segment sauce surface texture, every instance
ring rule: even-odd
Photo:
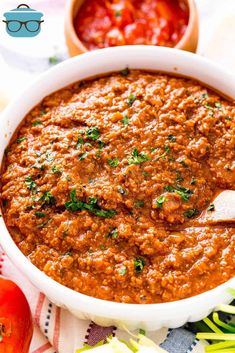
[[[226,281],[235,275],[235,228],[228,224],[221,226],[202,226],[197,218],[203,210],[209,209],[213,212],[213,199],[219,190],[235,188],[235,105],[192,80],[172,77],[168,75],[126,70],[108,76],[76,83],[47,97],[27,115],[7,149],[2,175],[2,199],[4,219],[14,241],[31,262],[55,280],[79,292],[102,299],[128,303],[154,303],[172,301],[192,296],[210,289]]]
[[[187,27],[189,18],[189,11],[185,1],[181,0],[90,0],[86,0],[82,5],[77,14],[74,24],[78,37],[89,50],[113,46],[141,44],[174,47],[181,39]]]

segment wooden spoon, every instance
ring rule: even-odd
[[[233,190],[225,190],[218,194],[211,205],[207,210],[202,213],[198,220],[201,224],[226,223],[231,223],[235,222],[235,191]]]

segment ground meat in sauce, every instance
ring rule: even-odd
[[[197,216],[211,204],[213,198],[220,189],[235,189],[235,105],[192,80],[172,77],[164,74],[125,70],[106,77],[76,83],[47,97],[27,115],[17,133],[7,149],[2,177],[2,198],[4,219],[14,240],[23,253],[40,269],[57,281],[79,292],[102,299],[130,303],[154,303],[172,301],[192,296],[210,289],[234,276],[235,272],[235,228],[228,226],[199,227]]]

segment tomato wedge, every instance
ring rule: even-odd
[[[22,291],[15,283],[8,279],[4,277],[0,276],[0,353],[28,353],[31,340],[33,332],[33,327],[32,318],[29,305]]]

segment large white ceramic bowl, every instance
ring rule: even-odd
[[[125,46],[105,49],[84,54],[65,61],[42,75],[36,82],[9,105],[0,121],[0,130],[1,134],[0,145],[0,159],[2,159],[5,149],[13,133],[25,115],[48,94],[78,80],[114,71],[118,71],[128,66],[129,68],[162,71],[174,74],[180,74],[194,78],[219,91],[228,97],[235,98],[235,78],[211,62],[197,55],[173,49],[145,46]],[[69,310],[79,318],[90,319],[101,325],[115,325],[119,327],[125,326],[130,329],[141,328],[148,330],[154,330],[161,327],[178,327],[188,321],[195,321],[207,316],[220,302],[228,302],[232,299],[225,290],[229,287],[235,287],[235,278],[212,290],[188,299],[167,303],[142,305],[117,303],[93,298],[76,292],[52,280],[28,261],[26,257],[22,254],[13,241],[6,227],[3,219],[0,218],[0,242],[8,256],[23,273],[28,277],[31,282],[50,298],[52,302]]]

